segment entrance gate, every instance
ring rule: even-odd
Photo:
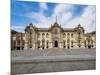
[[[58,41],[55,41],[54,43],[54,47],[58,47]]]

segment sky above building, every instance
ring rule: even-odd
[[[66,4],[50,3],[46,3],[36,2],[32,2],[20,1],[12,0],[11,5],[11,29],[21,32],[24,32],[25,27],[28,25],[30,24],[28,23],[34,23],[32,24],[39,28],[47,28],[51,26],[52,23],[53,25],[56,20],[56,15],[57,17],[57,22],[64,28],[73,28],[77,26],[78,24],[82,24],[80,25],[83,26],[87,33],[88,32],[95,31],[96,29],[96,9],[95,5],[82,5],[70,4]]]

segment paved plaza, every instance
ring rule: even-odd
[[[94,55],[95,56],[96,55],[96,51],[95,48],[91,49],[61,49],[57,48],[53,48],[51,49],[40,50],[38,49],[34,50],[28,49],[30,50],[19,50],[11,51],[11,57],[25,56],[35,56],[33,57],[40,56],[51,56],[64,55],[78,55],[82,54],[83,56],[83,54]]]
[[[95,63],[96,57],[96,50],[95,48],[91,49],[67,49],[51,48],[53,49],[38,50],[39,49],[35,50],[30,50],[32,49],[26,50],[21,50],[11,51],[11,73],[13,74],[17,74],[32,73],[50,72],[66,71],[82,70],[90,70],[95,69],[95,65],[96,61]]]

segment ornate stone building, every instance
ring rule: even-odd
[[[11,32],[11,49],[14,50],[18,50],[33,49],[33,50],[38,49],[42,49],[57,48],[75,49],[76,48],[95,48],[96,46],[96,32],[94,31],[89,33],[85,33],[85,31],[83,27],[79,24],[78,23],[77,27],[70,29],[72,28],[62,28],[61,25],[60,25],[56,22],[49,28],[38,28],[32,25],[34,24],[30,23],[25,29],[25,32],[23,33],[17,32],[13,30]]]

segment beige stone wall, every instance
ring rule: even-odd
[[[51,29],[45,30],[37,30],[39,29],[31,25],[27,27],[26,28],[25,33],[24,31],[23,36],[21,36],[24,42],[24,49],[32,49],[34,50],[38,48],[38,49],[42,49],[57,48],[64,48],[68,49],[68,48],[72,49],[79,48],[88,48],[88,47],[90,44],[92,48],[94,48],[96,47],[96,34],[94,33],[95,34],[90,33],[86,35],[85,35],[83,27],[82,27],[79,25],[75,28],[69,30],[65,30],[62,28],[56,23],[55,22],[54,26],[51,27]],[[18,34],[14,35],[13,35],[11,39],[13,44],[14,40],[15,41],[15,45],[16,47],[18,46],[17,37]],[[89,41],[90,39],[90,43]],[[93,44],[93,47],[92,46]]]

